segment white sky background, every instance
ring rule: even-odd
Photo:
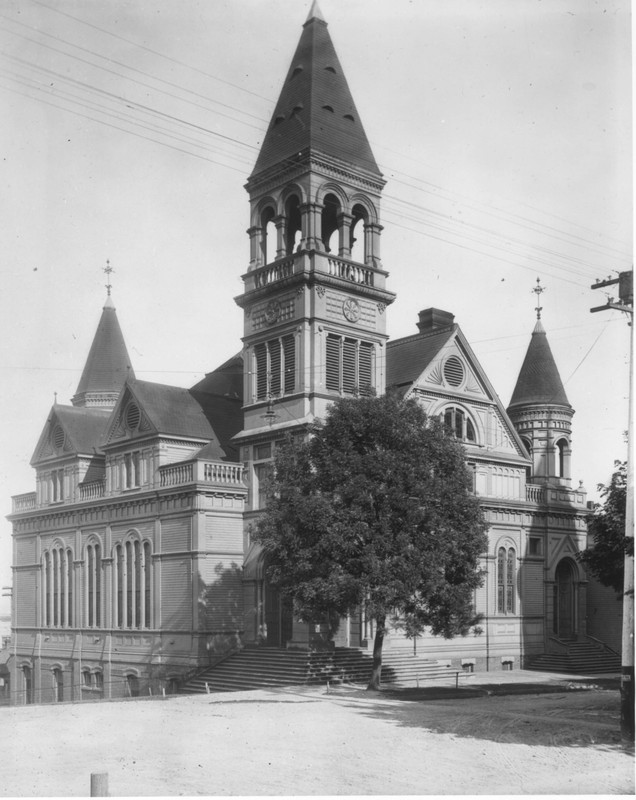
[[[84,0],[0,0],[0,93],[2,314],[0,320],[0,509],[10,513],[10,496],[36,488],[30,459],[54,399],[67,404],[75,392],[105,299],[103,266],[110,258],[114,300],[137,378],[188,387],[241,348],[242,312],[233,302],[248,264],[248,199],[244,188],[310,8],[310,0]],[[594,500],[596,483],[609,479],[614,459],[626,457],[629,328],[620,312],[589,313],[607,297],[589,285],[632,266],[630,9],[627,0],[347,0],[318,0],[374,153],[388,183],[384,191],[382,257],[396,301],[387,311],[391,338],[414,334],[419,310],[433,306],[453,312],[504,404],[508,404],[535,322],[533,287],[538,275],[547,289],[541,299],[544,326],[575,414],[573,437],[573,483],[582,480]],[[0,585],[10,583],[10,524],[0,519]]]

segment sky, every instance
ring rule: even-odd
[[[104,266],[110,261],[113,298],[137,378],[188,387],[241,349],[242,313],[232,299],[241,293],[249,258],[249,206],[245,187],[310,7],[308,0],[0,0],[0,195],[3,310],[0,319],[0,586],[10,584],[11,496],[35,490],[35,474],[29,463],[53,402],[71,402],[106,298]],[[542,318],[569,400],[574,407],[572,477],[597,500],[596,484],[609,480],[614,460],[626,455],[629,329],[620,311],[590,314],[591,307],[605,304],[609,290],[590,290],[593,282],[632,268],[632,197],[631,20],[628,0],[318,0],[362,121],[384,178],[382,260],[397,299],[387,311],[390,338],[414,334],[419,311],[432,306],[452,312],[505,406],[509,401],[536,320],[534,286],[540,277]]]

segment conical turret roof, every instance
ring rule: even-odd
[[[345,161],[348,165],[381,176],[373,155],[325,22],[315,1],[306,21],[253,172],[252,177],[282,162],[311,154],[319,154]]]
[[[508,410],[524,405],[533,405],[540,404],[565,406],[571,408],[543,326],[540,320],[537,320],[525,358],[521,368]]]
[[[113,407],[127,378],[135,378],[112,298],[108,295],[76,393],[72,400],[73,406]]]

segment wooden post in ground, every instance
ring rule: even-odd
[[[90,782],[90,797],[105,797],[109,796],[108,789],[108,773],[91,773]]]

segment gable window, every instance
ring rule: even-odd
[[[43,553],[42,576],[43,621],[44,627],[70,627],[74,624],[73,603],[73,592],[74,580],[72,551],[65,548],[60,544]]]
[[[294,393],[296,387],[295,364],[295,339],[293,335],[287,335],[254,346],[256,375],[255,388],[256,400],[264,400],[271,396],[277,396]]]
[[[441,419],[447,431],[461,441],[476,442],[476,435],[475,428],[471,420],[463,410],[457,407],[449,407],[441,414]]]
[[[326,341],[326,386],[327,390],[350,395],[369,394],[373,386],[373,343],[343,337],[333,334],[328,334]]]
[[[115,607],[113,616],[115,627],[132,629],[147,628],[151,626],[152,609],[151,604],[152,576],[152,563],[150,542],[142,542],[135,538],[131,538],[116,545],[114,549],[114,581],[115,585],[114,600]]]
[[[499,547],[497,561],[497,614],[516,614],[515,592],[516,572],[516,553],[514,548]]]

